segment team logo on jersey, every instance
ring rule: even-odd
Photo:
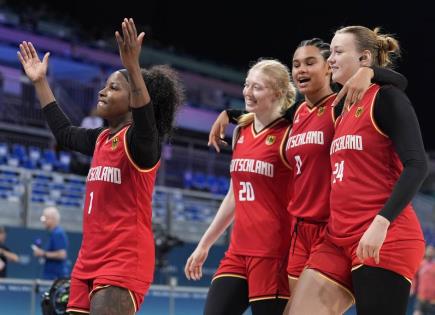
[[[118,136],[115,136],[112,140],[111,148],[112,150],[116,149],[117,146],[119,142],[119,140]]]
[[[238,144],[242,144],[244,141],[244,136],[242,136],[244,135],[240,136],[237,142]]]
[[[275,144],[276,136],[270,135],[268,136],[267,136],[266,140],[266,144],[268,145],[272,145],[274,142]]]
[[[363,111],[363,107],[361,106],[357,108],[355,112],[355,117],[358,118],[360,117]]]
[[[325,111],[325,106],[321,106],[318,108],[317,115],[318,117],[319,115],[319,117],[323,115]]]

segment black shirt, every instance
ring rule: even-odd
[[[139,108],[132,109],[133,122],[127,133],[127,145],[134,162],[141,168],[150,168],[154,166],[160,158],[161,150],[161,141],[157,130],[152,103]],[[102,127],[93,129],[89,129],[72,126],[71,122],[61,109],[56,102],[52,102],[43,108],[43,112],[50,128],[60,146],[79,152],[92,157],[98,135],[106,128]]]
[[[390,197],[379,214],[391,221],[395,219],[415,195],[426,177],[428,173],[428,162],[424,147],[419,124],[413,107],[409,99],[402,91],[395,87],[391,86],[382,86],[376,97],[374,107],[374,119],[379,128],[391,139],[404,168],[394,188]]]

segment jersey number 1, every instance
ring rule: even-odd
[[[89,203],[88,214],[90,214],[92,209],[93,198],[93,194],[95,193],[91,192],[90,195],[90,199]]]

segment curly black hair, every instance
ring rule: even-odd
[[[175,115],[178,109],[183,103],[185,99],[184,93],[184,89],[181,83],[177,72],[169,66],[165,65],[157,65],[147,69],[141,68],[141,73],[151,99],[153,105],[156,124],[159,136],[162,140],[164,136],[171,137],[174,127],[174,121]],[[129,81],[127,69],[121,69],[120,71],[125,77]]]
[[[178,74],[170,67],[166,65],[157,65],[159,66],[154,66],[149,69],[141,69],[142,75],[146,85],[153,104],[155,116],[158,132],[160,137],[164,137],[166,135],[171,136],[173,129],[175,114],[184,101],[184,89],[180,81]]]

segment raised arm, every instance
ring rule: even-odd
[[[53,93],[49,85],[46,75],[48,66],[48,62],[50,53],[46,53],[41,61],[37,54],[36,50],[31,42],[23,41],[20,45],[20,50],[17,54],[19,59],[28,78],[30,79],[34,86],[44,114],[47,120],[49,126],[59,144],[64,147],[73,150],[92,156],[94,146],[97,138],[102,129],[85,129],[72,126],[70,121],[57,104]]]
[[[50,52],[45,53],[42,61],[40,60],[34,47],[32,43],[24,41],[20,45],[20,50],[17,54],[27,76],[31,81],[34,84],[36,92],[42,108],[55,101],[54,95],[49,85],[46,74],[47,73],[48,63]]]
[[[127,142],[134,161],[140,168],[150,168],[154,166],[160,158],[161,148],[161,142],[158,135],[153,104],[140,69],[139,58],[142,44],[145,34],[142,32],[138,35],[133,19],[125,19],[122,23],[122,35],[117,31],[115,35],[118,45],[121,61],[127,71],[131,97],[130,102],[130,106],[132,110],[133,123],[131,128],[127,131]]]
[[[145,34],[143,31],[138,35],[133,19],[127,19],[126,17],[122,23],[122,27],[123,37],[117,30],[115,34],[116,40],[118,44],[121,61],[128,72],[131,95],[130,107],[135,108],[139,108],[149,104],[151,99],[141,73],[141,69],[139,63],[139,58],[142,44]]]

